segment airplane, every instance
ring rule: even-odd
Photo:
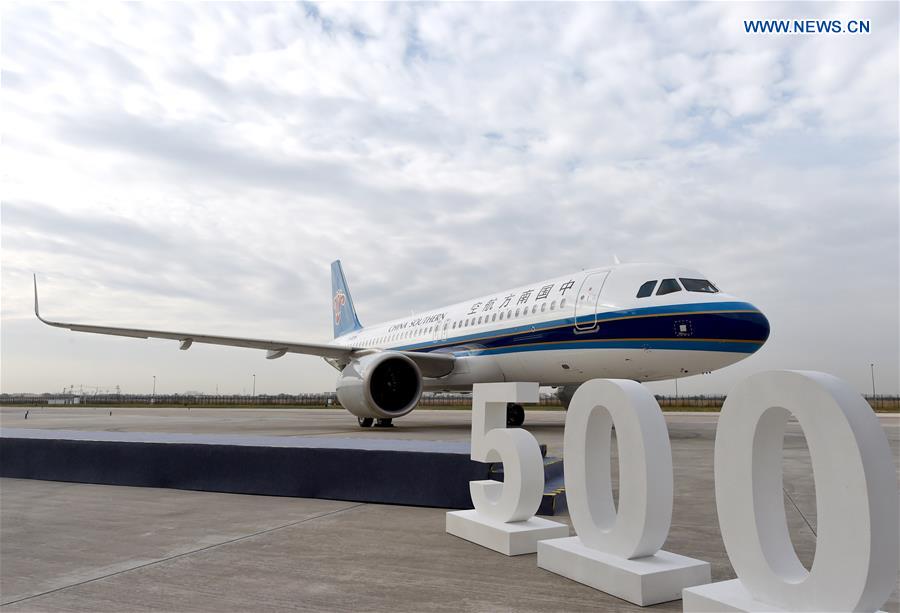
[[[760,350],[770,334],[769,321],[754,305],[723,292],[696,270],[667,264],[631,263],[594,268],[491,294],[367,327],[361,325],[339,259],[331,264],[332,281],[333,341],[322,344],[56,322],[40,317],[35,274],[35,314],[42,323],[75,331],[141,338],[159,338],[179,341],[181,351],[201,343],[266,350],[266,359],[275,359],[291,353],[319,356],[340,372],[336,387],[338,402],[358,419],[359,427],[392,426],[392,420],[411,413],[424,391],[470,391],[477,382],[527,381],[557,388],[557,395],[566,408],[580,383],[596,378],[624,378],[642,382],[657,381],[710,372],[733,364]],[[511,403],[507,409],[507,424],[514,428],[525,423],[524,407]]]

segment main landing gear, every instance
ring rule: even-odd
[[[373,426],[379,428],[388,428],[393,427],[392,418],[380,418],[378,419],[358,417],[358,423],[360,427],[365,428],[371,427]]]
[[[525,417],[525,411],[521,404],[508,403],[507,408],[507,427],[519,427],[524,423]]]

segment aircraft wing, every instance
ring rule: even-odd
[[[240,347],[267,350],[267,359],[279,358],[287,353],[294,353],[318,356],[346,363],[355,357],[378,352],[378,349],[336,345],[262,339],[256,339],[181,332],[70,323],[47,320],[40,315],[36,280],[35,276],[35,314],[40,321],[48,325],[68,329],[74,331],[137,338],[154,338],[174,340],[181,342],[180,349],[185,350],[195,343]],[[424,353],[399,351],[416,362],[425,377],[439,377],[451,373],[456,358],[450,354]]]

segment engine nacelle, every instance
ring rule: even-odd
[[[343,407],[358,417],[385,418],[396,418],[407,414],[414,409],[422,393],[422,375],[418,366],[409,358],[403,354],[392,352],[381,352],[354,360],[344,368],[338,379],[336,388],[338,400]]]

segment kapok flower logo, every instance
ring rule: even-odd
[[[333,300],[334,321],[335,325],[340,324],[341,318],[341,307],[345,304],[346,300],[345,294],[342,290],[338,290],[335,294]]]

